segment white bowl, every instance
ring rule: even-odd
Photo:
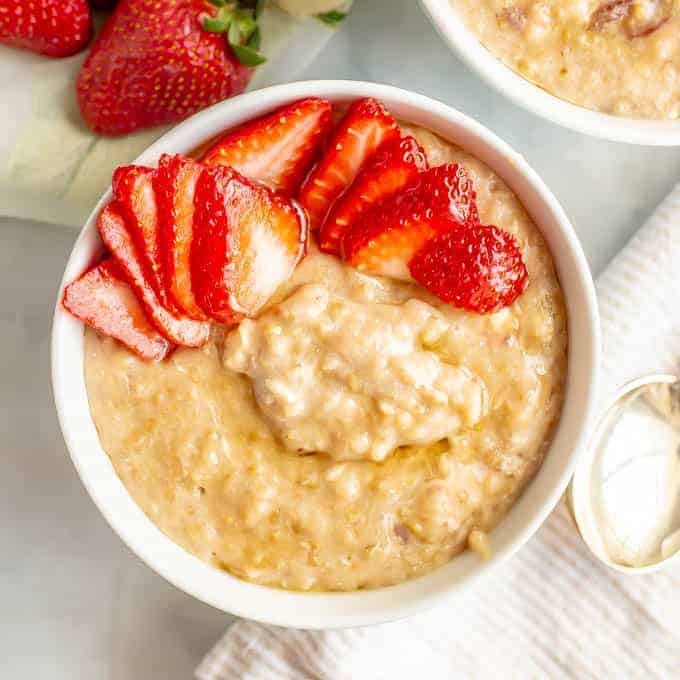
[[[302,628],[328,628],[364,625],[405,617],[429,607],[465,589],[482,576],[488,575],[530,538],[556,504],[567,485],[591,421],[599,353],[599,324],[593,282],[580,245],[567,217],[551,193],[522,157],[485,128],[457,111],[429,98],[391,87],[362,82],[314,81],[278,86],[236,97],[203,111],[170,131],[139,157],[136,162],[153,165],[162,152],[189,152],[221,131],[297,99],[317,94],[338,103],[369,95],[381,99],[395,116],[418,124],[452,140],[491,166],[513,189],[543,233],[551,249],[566,298],[569,323],[570,358],[564,411],[553,442],[539,473],[491,537],[494,556],[485,563],[469,551],[424,577],[383,589],[346,593],[295,593],[251,584],[210,566],[182,549],[157,529],[131,498],[102,448],[89,411],[83,371],[83,325],[56,304],[52,338],[52,376],[55,401],[63,434],[73,461],[88,492],[110,525],[139,557],[170,582],[203,601],[232,614],[280,625]],[[102,247],[94,224],[97,213],[111,196],[105,193],[78,237],[65,271],[60,292],[98,257]]]
[[[597,112],[572,104],[549,93],[518,74],[487,50],[467,26],[449,0],[421,0],[421,4],[442,36],[463,62],[476,72],[487,82],[514,102],[530,111],[551,121],[582,133],[610,140],[635,144],[662,146],[680,146],[680,120],[651,120],[627,118]]]

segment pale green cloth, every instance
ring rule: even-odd
[[[3,104],[0,108],[0,215],[67,225],[79,229],[110,180],[112,171],[118,165],[130,162],[167,129],[161,127],[118,138],[101,137],[89,131],[81,121],[76,100],[74,82],[87,51],[68,59],[53,60],[24,51],[0,46],[0,89]],[[267,8],[262,18],[263,50],[269,61],[258,69],[248,89],[257,89],[272,84],[294,80],[317,57],[335,31],[315,18],[295,18],[275,8]]]

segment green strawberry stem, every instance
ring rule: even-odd
[[[323,13],[317,14],[317,18],[324,23],[332,27],[336,27],[345,20],[349,13],[334,10]]]
[[[264,7],[265,0],[207,0],[218,9],[216,16],[203,16],[202,25],[205,30],[215,33],[225,33],[227,41],[237,59],[244,65],[254,67],[262,64],[267,60],[259,51],[261,39],[259,27],[257,21]]]
[[[348,16],[353,4],[353,0],[346,0],[343,2],[339,2],[337,7],[333,10],[317,14],[316,13],[316,18],[331,28],[337,28]]]

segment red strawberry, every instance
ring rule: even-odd
[[[372,205],[403,188],[407,184],[421,171],[427,169],[427,159],[424,151],[413,137],[408,136],[404,138],[395,138],[386,142],[365,162],[353,183],[335,204],[320,231],[319,240],[321,249],[332,254],[339,254],[340,244],[344,235],[360,214]]]
[[[323,158],[307,179],[300,193],[299,200],[309,215],[312,229],[320,228],[333,204],[343,191],[352,183],[365,160],[374,153],[381,144],[389,139],[399,136],[399,129],[395,120],[376,99],[368,98],[354,102],[334,133]]]
[[[194,238],[191,250],[192,287],[199,306],[211,317],[228,324],[242,315],[251,316],[257,313],[279,287],[291,274],[305,251],[307,231],[305,221],[288,199],[248,180],[226,165],[206,169],[200,176],[196,188],[194,227]]]
[[[144,261],[147,275],[155,292],[165,308],[170,306],[163,275],[163,263],[161,255],[160,229],[156,196],[153,182],[155,171],[147,167],[131,165],[118,167],[114,172],[112,181],[114,198],[131,232]]]
[[[121,268],[127,281],[143,304],[150,319],[166,338],[175,344],[198,348],[208,340],[210,328],[208,323],[192,320],[187,317],[175,315],[162,306],[148,279],[140,256],[131,234],[116,204],[112,203],[105,207],[99,215],[97,225],[103,241]]]
[[[92,27],[89,7],[86,0],[1,0],[0,5],[0,43],[29,50],[52,57],[65,57],[74,54],[83,48],[90,38]]]
[[[251,70],[238,62],[222,34],[207,31],[202,26],[203,16],[217,13],[217,8],[205,0],[121,0],[95,41],[78,77],[77,90],[80,108],[85,121],[95,132],[111,135],[125,134],[140,128],[176,122],[208,106],[242,91],[250,79]]]
[[[410,262],[410,271],[415,280],[441,299],[458,307],[483,314],[494,312],[513,303],[526,287],[528,275],[520,249],[514,236],[494,226],[463,227],[448,219],[451,228],[425,245]]]
[[[408,264],[413,255],[421,248],[424,243],[440,232],[443,221],[436,217],[447,216],[464,225],[476,225],[479,220],[475,201],[476,195],[473,182],[465,169],[457,164],[446,164],[422,172],[400,191],[388,197],[372,208],[362,213],[346,233],[341,246],[342,258],[359,269],[397,278],[409,279]]]
[[[273,189],[281,191],[289,195],[296,193],[318,155],[329,134],[332,123],[331,105],[326,99],[308,98],[282,108],[267,116],[248,123],[229,133],[221,139],[204,154],[202,161],[209,165],[225,165],[230,166],[249,179],[261,181]]]
[[[143,308],[132,290],[125,281],[123,274],[113,259],[107,259],[67,286],[61,304],[73,315],[101,333],[117,339],[145,360],[161,361],[174,348],[154,327],[145,315]]]
[[[162,267],[165,279],[165,287],[173,303],[190,317],[199,320],[208,320],[196,303],[191,284],[190,256],[194,224],[194,197],[197,180],[204,167],[188,157],[164,155],[159,160],[158,169],[154,177],[154,183],[159,213]]]

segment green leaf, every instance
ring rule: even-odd
[[[203,28],[207,31],[215,33],[222,33],[226,32],[229,28],[231,21],[226,21],[219,17],[211,17],[207,16],[203,18]]]
[[[242,43],[242,37],[240,27],[238,21],[233,21],[229,27],[228,36],[228,40],[231,46],[240,46]]]
[[[256,50],[244,45],[231,45],[232,49],[235,55],[241,64],[252,67],[260,65],[266,62],[266,58]]]
[[[208,0],[220,9],[215,17],[204,17],[203,25],[206,30],[218,33],[227,33],[226,38],[236,58],[243,64],[247,66],[257,66],[265,62],[266,58],[259,52],[261,40],[260,31],[256,20],[265,5],[265,0]]]
[[[250,48],[256,51],[259,51],[261,44],[261,35],[260,28],[256,27],[246,44]]]
[[[259,17],[264,9],[267,0],[238,0],[238,6],[243,9],[252,10],[255,19],[259,18]]]
[[[227,31],[232,23],[235,15],[233,6],[224,4],[218,11],[215,17],[206,16],[203,20],[203,28],[211,32],[219,33],[223,33]]]
[[[257,27],[257,23],[254,18],[252,10],[246,10],[240,9],[235,12],[234,17],[234,21],[238,23],[243,40],[247,42],[250,37]]]
[[[324,13],[316,14],[317,18],[324,23],[332,27],[336,27],[345,20],[348,15],[348,13],[335,10]]]

